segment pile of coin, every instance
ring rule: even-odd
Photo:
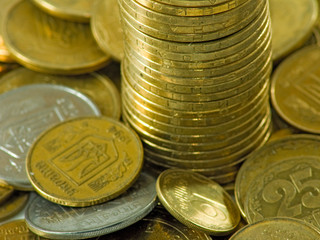
[[[145,159],[153,164],[167,168],[185,168],[201,173],[221,183],[232,181],[244,157],[254,149],[265,143],[270,134],[270,124],[271,118],[268,100],[269,78],[271,71],[271,40],[268,2],[264,0],[257,1],[247,0],[232,4],[228,1],[181,1],[119,0],[125,41],[125,56],[122,63],[122,84],[123,118],[138,132],[145,146]]]

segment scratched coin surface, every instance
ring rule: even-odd
[[[91,9],[94,2],[95,1],[81,0],[62,0],[64,1],[58,0],[32,0],[35,4],[43,10],[52,15],[65,19],[73,21],[84,22],[88,22],[90,21],[91,13]]]
[[[0,221],[2,221],[14,216],[15,215],[26,206],[27,203],[29,198],[29,194],[28,192],[18,191],[14,191],[14,193],[5,201],[1,203],[0,208]]]
[[[315,226],[320,231],[320,226],[318,221],[318,217],[320,210],[320,195],[318,194],[320,187],[320,157],[316,156],[312,157],[308,156],[298,156],[298,157],[282,161],[269,166],[264,170],[263,174],[258,175],[251,184],[246,195],[245,206],[245,212],[248,223],[253,223],[271,217],[290,217],[300,219]]]
[[[119,8],[117,0],[110,0],[106,1],[104,0],[96,1],[93,7],[93,15],[91,19],[91,26],[93,35],[101,49],[108,54],[111,54],[112,57],[118,61],[122,60],[124,54],[123,37],[123,32],[120,20],[120,15]]]
[[[302,49],[285,59],[278,67],[272,76],[271,89],[271,98],[273,106],[279,115],[287,122],[298,129],[312,133],[320,134],[320,128],[319,124],[320,118],[319,96],[320,92],[319,86],[320,78],[320,74],[317,67],[314,63],[320,61],[320,47],[316,46],[311,46]]]
[[[87,74],[75,76],[69,76],[55,75],[40,73],[24,68],[19,68],[1,77],[0,86],[0,93],[2,93],[24,85],[44,83],[62,85],[72,88],[88,96],[99,107],[101,114],[107,117],[111,117],[116,119],[120,119],[121,111],[120,96],[119,91],[113,82],[104,74],[94,72]]]
[[[240,169],[237,175],[235,183],[235,198],[238,206],[244,218],[246,216],[244,212],[244,208],[245,198],[249,190],[249,187],[256,177],[262,174],[268,166],[278,163],[287,159],[294,158],[301,156],[313,157],[320,155],[320,137],[315,135],[307,134],[293,134],[270,142],[264,146],[252,153],[243,164]]]
[[[124,240],[122,239],[131,240],[166,240],[171,239],[196,240],[215,240],[208,235],[200,231],[192,229],[186,226],[178,221],[167,212],[163,207],[157,206],[153,211],[144,218],[138,222],[122,230],[109,234],[100,237],[99,240]]]
[[[211,235],[227,235],[233,231],[236,228],[240,221],[240,213],[238,209],[227,192],[218,184],[204,176],[192,172],[187,170],[169,169],[160,174],[158,178],[156,187],[158,195],[160,201],[169,212],[182,223],[190,227],[207,233]]]
[[[120,122],[110,118],[96,117],[85,117],[66,121],[55,126],[48,130],[37,139],[28,153],[26,165],[29,179],[39,194],[51,201],[62,205],[78,207],[90,206],[110,200],[118,196],[125,191],[132,185],[139,175],[143,161],[143,150],[141,141],[135,132]]]
[[[268,239],[277,240],[301,240],[299,239],[308,240],[316,240],[320,238],[320,234],[319,231],[303,221],[291,218],[271,218],[263,220],[253,224],[248,225],[241,229],[230,238],[230,240],[249,240],[247,239],[262,240]]]
[[[87,97],[80,92],[64,86],[47,84],[34,84],[14,89],[0,95],[0,162],[2,167],[0,169],[0,178],[14,186],[31,186],[26,173],[25,166],[25,161],[29,148],[38,136],[49,127],[57,123],[80,116],[85,116],[100,115],[100,112],[96,105]]]
[[[30,1],[24,0],[14,5],[8,12],[4,21],[3,36],[4,42],[14,58],[20,64],[37,71],[55,74],[78,74],[90,72],[98,69],[106,65],[111,58],[101,51],[93,37],[89,24],[71,22],[51,16],[37,8]]]
[[[66,207],[51,202],[38,195],[28,206],[25,213],[25,217],[27,225],[31,230],[41,236],[50,238],[61,239],[76,239],[94,237],[120,230],[138,221],[147,215],[157,203],[156,198],[157,194],[155,189],[156,179],[152,176],[146,173],[142,172],[140,176],[133,186],[128,189],[125,193],[114,199],[105,203],[87,207],[79,208]]]

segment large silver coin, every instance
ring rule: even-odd
[[[34,84],[15,89],[0,95],[0,135],[0,178],[12,185],[23,186],[26,188],[31,185],[27,176],[25,165],[25,161],[28,150],[36,138],[47,128],[65,120],[77,117],[84,116],[100,115],[100,111],[97,107],[88,97],[77,91],[67,87],[57,85],[45,84]]]
[[[25,219],[28,226],[32,231],[41,236],[54,239],[82,239],[99,236],[117,231],[135,223],[147,215],[154,207],[157,203],[155,183],[157,179],[146,173],[142,172],[139,178],[127,192],[115,199],[102,204],[80,208],[65,207],[51,202],[39,196],[32,201],[27,208],[25,214]]]

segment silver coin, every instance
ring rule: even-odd
[[[54,239],[81,239],[99,236],[117,231],[135,223],[147,215],[154,207],[157,203],[155,184],[157,180],[149,174],[142,172],[137,180],[132,187],[127,190],[124,194],[115,199],[102,204],[80,208],[65,207],[51,202],[39,196],[32,201],[27,208],[25,214],[25,219],[28,226],[31,230],[41,236]]]
[[[131,226],[123,230],[113,233],[106,235],[100,237],[99,240],[124,240],[122,239],[131,240],[149,240],[153,239],[160,240],[176,239],[187,240],[211,240],[212,238],[206,234],[197,230],[191,229],[181,223],[173,217],[162,207],[158,206],[147,216],[138,222]]]
[[[63,86],[47,84],[35,84],[26,86],[20,87],[0,95],[0,166],[0,178],[12,185],[22,186],[26,188],[31,187],[25,168],[25,161],[28,150],[36,138],[46,129],[60,122],[73,118],[83,116],[90,116],[94,115],[99,116],[100,112],[97,106],[87,97],[81,93],[73,89]]]

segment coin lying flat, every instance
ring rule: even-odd
[[[158,205],[151,213],[141,220],[135,224],[117,232],[106,235],[100,237],[99,240],[119,240],[124,239],[129,240],[133,240],[137,239],[142,240],[158,240],[177,239],[192,240],[196,239],[203,240],[211,240],[212,238],[206,234],[200,231],[189,228],[172,217],[166,210],[159,206]]]
[[[29,1],[24,0],[17,3],[8,13],[4,21],[3,38],[8,49],[16,60],[21,64],[34,70],[47,73],[58,74],[77,74],[84,73],[96,70],[106,65],[111,57],[101,51],[93,38],[89,24],[75,23],[67,21],[48,15],[40,10]]]
[[[317,135],[298,134],[294,134],[286,137],[275,140],[258,149],[250,155],[246,161],[242,165],[236,178],[235,185],[235,196],[237,204],[243,216],[246,217],[244,210],[244,205],[246,196],[248,193],[250,184],[255,181],[256,176],[261,175],[269,165],[278,163],[284,160],[292,158],[296,158],[300,156],[309,156],[313,157],[319,155],[320,147],[320,139]]]
[[[140,176],[133,186],[129,188],[126,192],[115,199],[99,205],[80,208],[75,208],[65,207],[51,202],[39,196],[34,199],[28,206],[25,213],[25,217],[27,225],[31,230],[41,236],[50,238],[61,239],[78,239],[86,238],[108,234],[115,231],[118,231],[138,221],[147,215],[157,203],[156,198],[156,191],[155,187],[156,179],[147,173],[142,172]]]
[[[239,211],[228,194],[224,190],[220,185],[199,174],[193,173],[191,171],[174,169],[170,169],[161,173],[158,178],[156,187],[159,199],[164,206],[174,217],[187,226],[207,233],[211,235],[227,235],[235,229],[240,220],[240,215]]]
[[[98,108],[89,98],[77,91],[67,87],[57,85],[45,84],[34,84],[14,89],[0,95],[0,102],[1,106],[0,113],[0,161],[2,166],[0,169],[0,178],[7,182],[13,186],[23,186],[21,187],[31,186],[25,170],[25,160],[29,149],[32,144],[39,135],[50,126],[68,119],[80,116],[85,116],[100,115]]]
[[[300,239],[311,240],[315,240],[320,238],[320,232],[308,224],[300,220],[295,219],[291,218],[282,218],[271,218],[252,224],[248,225],[241,229],[232,236],[231,236],[230,240],[249,240],[247,239],[263,240],[267,239],[280,240],[284,239],[289,240],[296,240]]]
[[[45,83],[52,84],[63,85],[74,89],[86,95],[93,100],[100,110],[102,115],[114,118],[119,119],[121,114],[120,99],[120,95],[118,90],[114,84],[106,75],[93,72],[88,74],[75,76],[71,76],[53,75],[40,73],[29,70],[25,68],[20,68],[12,71],[1,78],[0,85],[0,94],[5,92],[24,85]]]
[[[66,0],[62,1],[56,0],[32,0],[34,3],[44,11],[54,16],[62,18],[67,20],[79,22],[88,22],[90,21],[91,13],[91,9],[94,1],[80,0]]]
[[[21,191],[14,191],[14,193],[5,201],[1,203],[0,208],[0,221],[6,220],[15,215],[26,206],[27,203],[29,198],[29,193]]]
[[[107,1],[101,0],[95,2],[93,6],[93,15],[91,19],[91,26],[93,35],[98,43],[102,50],[108,54],[111,54],[112,57],[118,61],[122,61],[124,53],[123,38],[123,32],[122,27],[120,21],[120,16],[118,2],[117,0],[109,0]]]
[[[141,142],[135,132],[121,123],[110,118],[86,117],[66,121],[51,128],[39,137],[33,145],[28,154],[26,163],[28,176],[32,184],[40,195],[51,201],[62,205],[80,207],[88,206],[98,204],[114,198],[118,196],[130,187],[138,177],[143,163],[143,150]]]

